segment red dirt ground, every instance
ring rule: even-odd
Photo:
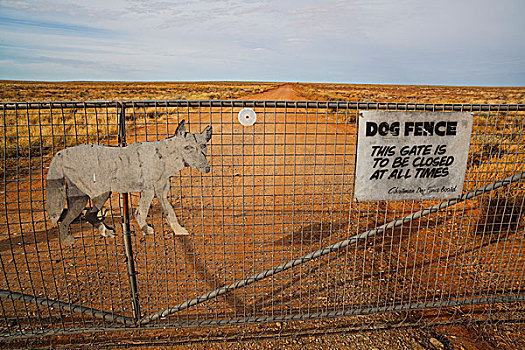
[[[213,170],[210,175],[202,175],[187,169],[172,179],[171,203],[192,235],[173,239],[162,219],[155,200],[150,212],[150,219],[156,230],[155,235],[133,237],[143,315],[150,314],[221,286],[336,242],[345,234],[362,231],[378,223],[377,218],[356,218],[356,227],[348,228],[349,202],[353,180],[344,167],[354,163],[355,127],[337,123],[323,115],[258,110],[258,122],[250,130],[236,122],[237,114],[230,108],[215,108],[205,113],[193,113],[187,117],[192,133],[210,123],[215,126],[209,157]],[[38,173],[19,183],[10,184],[5,194],[8,205],[0,209],[13,218],[0,237],[0,256],[9,280],[17,282],[7,286],[14,290],[42,295],[44,290],[49,298],[64,300],[63,292],[74,302],[131,316],[119,222],[114,222],[117,232],[116,240],[104,240],[84,224],[71,225],[77,241],[72,248],[60,247],[55,230],[44,218],[42,184],[45,173]],[[409,268],[409,260],[418,258],[418,252],[410,251],[392,258],[394,250],[390,247],[391,256],[367,260],[375,247],[371,246],[362,252],[350,250],[329,259],[321,259],[320,264],[283,273],[271,281],[233,292],[225,297],[175,316],[173,320],[220,318],[231,318],[317,311],[328,305],[336,307],[343,300],[368,301],[366,294],[375,288],[384,288],[386,292],[398,292],[396,282],[356,283],[351,290],[341,288],[327,294],[328,272],[335,279],[347,280],[349,273],[358,277],[371,267],[389,270],[388,263],[397,263]],[[376,339],[367,332],[361,340],[356,334],[322,335],[299,338],[296,343],[286,343],[296,338],[283,339],[282,347],[312,349],[321,347],[367,349],[375,347],[392,349],[415,348],[432,348],[430,338],[439,339],[450,349],[495,349],[506,345],[506,341],[486,342],[483,335],[465,326],[427,330],[408,329],[376,332]],[[292,84],[284,84],[277,89],[242,98],[246,100],[305,100],[294,89]],[[93,324],[89,317],[63,316],[43,309],[44,317],[50,316],[59,325]],[[128,143],[156,139],[159,126],[153,125],[134,129],[135,137],[128,137]],[[262,348],[278,346],[275,341],[266,339],[258,343],[228,342],[228,348]],[[41,310],[29,304],[17,303],[17,307],[33,316],[33,322],[46,322],[37,315]],[[385,209],[399,216],[414,209],[392,205]],[[348,266],[346,261],[356,258],[372,266]],[[423,245],[422,256],[431,261],[437,257]],[[111,212],[118,216],[118,196],[111,199]],[[323,332],[339,326],[333,321],[328,321]],[[177,116],[172,115],[168,129],[174,131]],[[6,230],[35,233],[11,236]],[[426,224],[422,223],[416,238],[424,236]],[[426,272],[435,273],[436,266],[429,263]],[[416,276],[420,284],[429,286],[430,282]],[[189,339],[194,339],[191,328],[184,332]],[[254,326],[246,326],[241,332],[253,332]],[[255,334],[264,338],[264,325]],[[6,289],[6,278],[0,280],[0,288]],[[70,336],[68,341],[81,341],[82,337]],[[307,306],[301,304],[307,298],[314,300]],[[466,211],[476,208],[470,203],[466,203]],[[221,332],[221,328],[211,329],[206,333]],[[205,348],[206,344],[192,344],[196,348]],[[368,207],[368,215],[379,209]],[[132,203],[136,203],[138,196],[132,196]],[[196,334],[204,332],[194,328]]]

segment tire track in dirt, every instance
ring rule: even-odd
[[[240,98],[240,100],[259,100],[282,101],[303,101],[307,100],[302,96],[298,94],[291,83],[287,83],[282,85],[275,89],[270,90],[259,94],[250,95]]]

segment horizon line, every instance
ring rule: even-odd
[[[473,85],[455,84],[437,83],[391,82],[357,82],[335,81],[311,81],[307,80],[285,81],[263,80],[238,80],[234,79],[230,80],[160,80],[99,80],[98,79],[90,80],[81,79],[77,80],[49,80],[10,79],[0,79],[0,83],[9,82],[46,83],[227,83],[266,83],[289,84],[315,84],[338,85],[377,85],[400,86],[424,86],[447,87],[468,87],[491,88],[525,88],[525,85]]]

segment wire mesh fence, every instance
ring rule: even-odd
[[[415,310],[436,310],[439,317],[472,321],[490,318],[515,319],[522,316],[514,306],[523,308],[525,260],[523,213],[525,193],[524,145],[525,105],[452,105],[432,104],[264,101],[129,101],[125,102],[1,103],[3,122],[0,127],[2,144],[0,222],[0,330],[2,338],[83,330],[147,327],[156,328],[383,314]],[[211,173],[200,173],[187,167],[172,177],[168,198],[179,220],[191,235],[176,237],[163,219],[159,203],[154,199],[147,221],[156,232],[144,236],[132,215],[138,203],[139,193],[113,194],[101,211],[105,224],[115,229],[116,238],[104,238],[80,215],[69,228],[76,241],[71,247],[62,244],[45,211],[45,179],[51,159],[58,151],[72,146],[89,143],[113,146],[163,139],[172,135],[182,119],[193,134],[212,124],[213,134],[207,150]],[[432,200],[381,201],[365,203],[353,201],[358,114],[361,110],[471,111],[475,116],[462,198],[443,202]],[[257,113],[257,122],[251,126],[240,125],[237,113],[246,106]],[[356,323],[373,325],[365,318],[356,318]]]

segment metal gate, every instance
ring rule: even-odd
[[[524,213],[525,105],[488,105],[264,101],[113,101],[97,102],[1,103],[2,170],[0,213],[0,336],[6,338],[104,329],[157,328],[292,320],[391,313],[395,311],[442,310],[472,305],[462,316],[450,312],[448,319],[469,316],[468,321],[497,317],[504,320],[522,317],[507,306],[525,299],[523,279],[525,270]],[[192,132],[200,132],[209,124],[214,130],[208,151],[212,171],[206,175],[186,168],[171,178],[170,201],[190,236],[174,236],[163,220],[157,201],[153,202],[148,219],[156,233],[143,236],[132,215],[139,199],[138,193],[113,194],[104,209],[105,223],[116,230],[116,238],[103,238],[81,217],[69,227],[76,241],[71,247],[60,244],[56,226],[49,223],[44,208],[44,183],[51,158],[61,149],[87,143],[120,146],[140,141],[154,141],[171,136],[183,118]],[[465,111],[475,113],[463,194],[460,199],[445,201],[385,201],[362,203],[353,201],[358,112],[374,110]],[[242,125],[237,117],[240,110],[249,106],[258,117],[254,125]]]

